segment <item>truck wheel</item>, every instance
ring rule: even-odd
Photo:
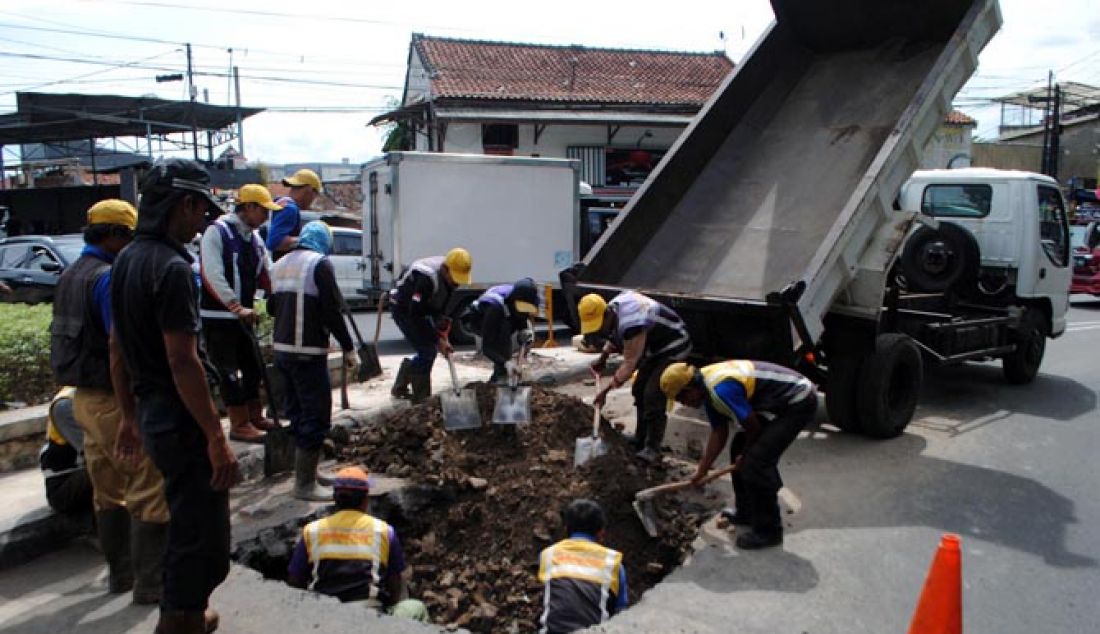
[[[1020,327],[1010,336],[1010,340],[1016,344],[1016,349],[1002,359],[1003,372],[1007,381],[1011,384],[1026,384],[1032,382],[1038,373],[1045,352],[1046,336],[1046,320],[1041,312],[1029,308],[1021,319]]]
[[[923,225],[907,239],[900,260],[901,269],[910,290],[922,292],[942,292],[952,288],[963,288],[973,283],[980,271],[980,249],[972,233],[956,224],[941,222],[937,230]]]
[[[856,355],[834,355],[829,357],[829,362],[825,386],[827,414],[830,422],[842,431],[850,433],[861,433],[861,427],[856,402],[861,358]]]
[[[874,438],[892,438],[901,434],[912,418],[921,392],[923,377],[923,367],[920,350],[907,335],[888,333],[877,336],[874,351],[865,362],[860,372],[857,406],[863,433]]]
[[[475,337],[476,333],[460,318],[467,308],[476,299],[475,295],[459,300],[456,305],[450,316],[453,324],[450,336],[450,340],[453,345],[471,345],[475,343]]]

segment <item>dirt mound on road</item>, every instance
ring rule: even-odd
[[[487,385],[476,386],[484,427],[476,431],[444,432],[438,397],[425,404],[396,412],[353,434],[343,457],[365,464],[372,472],[402,477],[446,493],[429,504],[418,504],[415,509],[388,508],[392,497],[374,507],[378,515],[387,516],[401,537],[412,572],[410,594],[427,602],[436,623],[462,626],[478,632],[535,631],[542,606],[542,588],[537,580],[538,552],[565,535],[559,511],[572,499],[586,497],[600,501],[609,517],[606,545],[623,552],[632,603],[684,560],[707,509],[668,502],[661,507],[662,535],[656,540],[646,535],[631,506],[635,491],[666,481],[670,476],[663,467],[648,467],[639,462],[626,442],[603,421],[603,434],[610,447],[608,454],[576,470],[573,466],[574,440],[591,433],[592,409],[581,401],[536,387],[532,393],[532,424],[520,427],[489,425],[496,391]]]

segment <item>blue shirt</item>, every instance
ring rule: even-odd
[[[111,270],[107,269],[95,282],[92,293],[93,309],[100,317],[100,323],[105,333],[110,333],[111,323],[110,288]],[[80,256],[88,255],[112,264],[116,256],[98,247],[91,245],[85,245]]]
[[[749,401],[744,387],[739,381],[728,379],[719,383],[713,391],[717,398],[723,402],[736,416],[738,423],[744,420],[752,413],[753,409]],[[708,397],[704,402],[704,408],[712,428],[728,421],[728,417],[715,408]]]
[[[620,612],[628,607],[628,600],[629,596],[626,576],[625,565],[620,565],[619,574],[619,592],[616,598],[616,613]],[[596,539],[592,536],[582,532],[574,532],[568,537],[571,539],[581,540],[596,543]]]
[[[278,204],[283,205],[283,209],[272,212],[266,240],[266,245],[269,251],[274,252],[283,239],[298,232],[300,225],[300,211],[298,205],[289,196],[278,199]]]

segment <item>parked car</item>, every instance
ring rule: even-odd
[[[1077,224],[1070,227],[1070,236],[1073,260],[1073,274],[1070,291],[1072,293],[1100,295],[1100,225],[1096,222],[1089,222],[1085,224]]]
[[[351,303],[364,300],[365,296],[360,292],[363,286],[365,262],[363,256],[362,231],[358,229],[339,227],[332,227],[334,242],[333,249],[330,259],[335,270],[337,283],[346,300]]]
[[[84,245],[82,234],[57,236],[30,235],[13,237],[0,240],[0,281],[10,287],[12,292],[0,295],[0,301],[8,302],[35,303],[52,301],[57,283],[62,271],[79,257]]]

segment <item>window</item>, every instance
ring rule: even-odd
[[[986,217],[990,213],[992,196],[992,187],[988,185],[930,185],[925,188],[922,199],[921,212],[925,215],[935,217],[979,218]]]
[[[51,263],[55,265],[60,266],[58,259],[52,254],[50,250],[42,246],[33,246],[30,251],[30,257],[22,264],[20,268],[35,270],[47,270],[42,268],[43,264]]]
[[[1056,188],[1048,186],[1038,186],[1038,200],[1041,244],[1049,259],[1058,266],[1064,266],[1068,264],[1069,243],[1068,224],[1061,195]]]
[[[0,247],[0,268],[17,268],[25,259],[28,247],[24,244]]]
[[[362,252],[362,243],[361,236],[357,234],[350,234],[338,233],[334,237],[333,255],[352,256],[361,256]]]
[[[482,138],[483,150],[489,154],[511,154],[518,145],[518,125],[510,124],[487,124],[482,126]]]

